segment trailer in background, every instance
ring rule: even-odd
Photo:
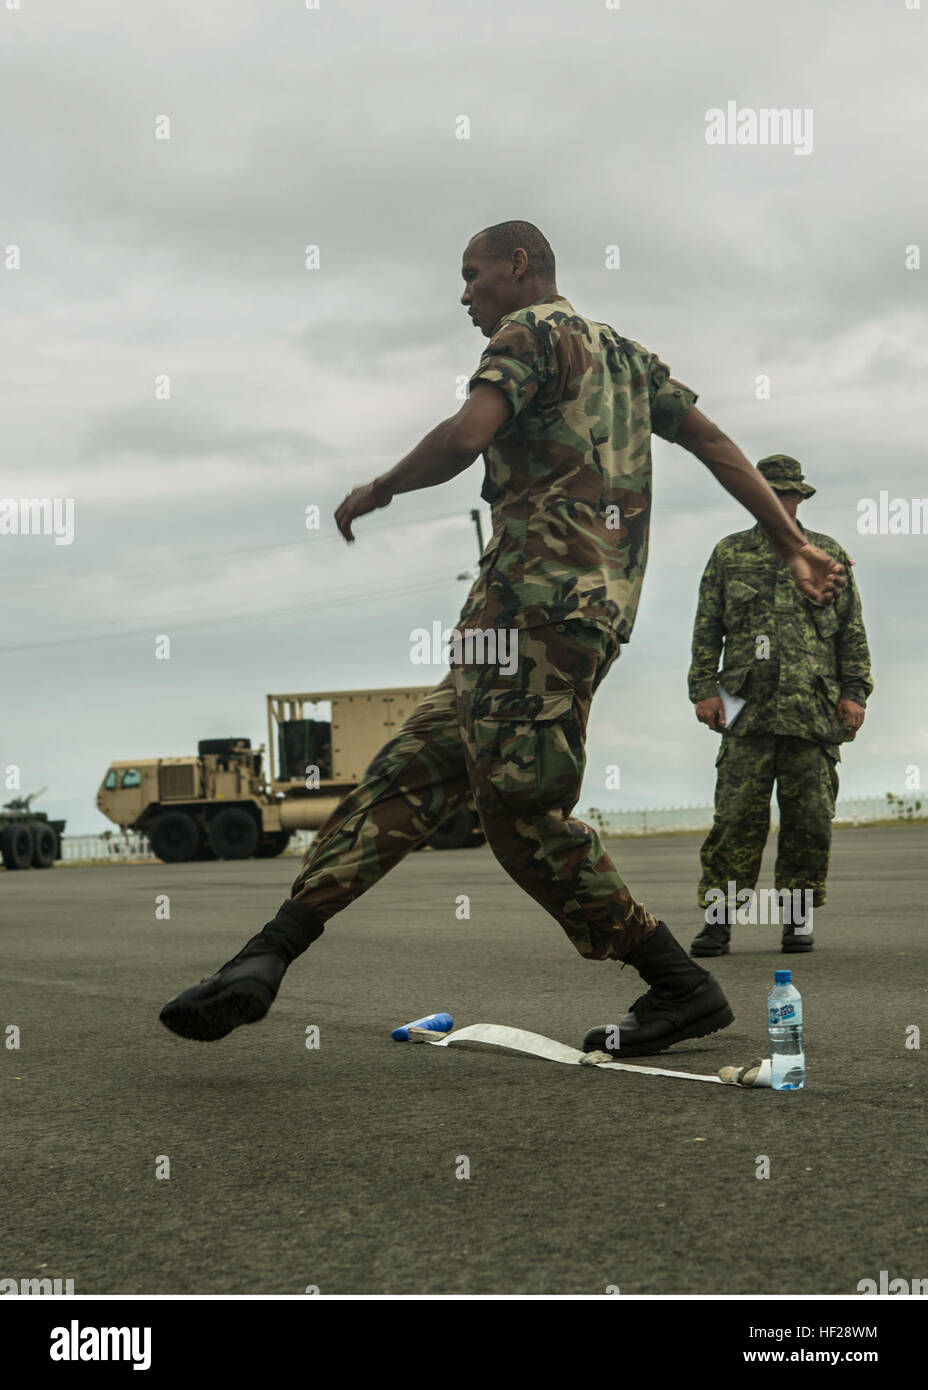
[[[66,823],[63,819],[50,821],[45,813],[31,811],[31,802],[48,788],[43,787],[38,791],[22,797],[14,798],[0,810],[0,855],[7,870],[18,870],[32,867],[41,869],[53,867],[54,861],[61,858],[61,839]]]

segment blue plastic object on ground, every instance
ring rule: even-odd
[[[409,1028],[420,1028],[438,1032],[450,1032],[453,1028],[453,1018],[447,1012],[439,1012],[416,1020],[393,1030],[391,1034],[392,1039],[400,1041],[409,1041]]]

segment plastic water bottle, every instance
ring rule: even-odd
[[[805,1060],[802,1036],[802,1001],[800,993],[791,982],[791,970],[775,970],[775,982],[767,999],[769,1033],[771,1053],[771,1087],[778,1090],[797,1090],[805,1087]]]

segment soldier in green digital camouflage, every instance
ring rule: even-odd
[[[782,928],[781,949],[788,954],[813,949],[812,908],[824,905],[841,742],[856,737],[871,690],[870,659],[859,597],[846,553],[831,537],[801,528],[809,541],[846,567],[847,583],[833,604],[818,606],[792,585],[761,525],[724,537],[714,548],[701,582],[693,635],[689,693],[699,720],[721,734],[713,826],[702,847],[699,903],[705,910],[705,925],[690,947],[692,956],[727,955],[733,924],[758,920],[754,894],[769,828],[771,793],[776,782],[780,819],[775,881]],[[794,519],[799,502],[815,494],[796,459],[778,453],[756,465]],[[727,724],[719,688],[745,702]]]
[[[485,455],[484,497],[492,506],[493,531],[457,627],[464,636],[446,677],[430,692],[321,829],[276,917],[217,973],[168,1002],[160,1015],[166,1026],[185,1037],[211,1041],[265,1015],[292,960],[321,935],[325,923],[379,880],[472,793],[489,845],[506,871],[559,922],[582,957],[631,963],[649,988],[620,1023],[589,1030],[583,1046],[625,1056],[647,1054],[728,1025],[733,1014],[716,980],[688,957],[663,922],[635,900],[592,828],[572,817],[584,772],[584,743],[591,697],[631,635],[646,564],[649,533],[652,433],[678,443],[696,455],[766,527],[794,582],[816,600],[828,603],[844,584],[841,566],[807,540],[736,446],[695,408],[695,393],[671,377],[663,361],[609,327],[581,316],[556,288],[553,252],[537,227],[510,221],[479,232],[464,250],[462,303],[489,343],[471,380],[468,401],[387,473],[349,493],[336,512],[336,524],[350,542],[354,520],[390,503],[396,494],[441,484]],[[518,633],[518,664],[508,672],[466,635],[513,630]]]

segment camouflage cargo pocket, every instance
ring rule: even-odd
[[[723,669],[718,678],[718,683],[730,695],[740,694],[745,697],[749,688],[749,679],[753,669],[751,665],[744,664]]]
[[[830,641],[840,628],[840,621],[833,603],[825,607],[813,606],[813,619],[819,635],[823,640]]]
[[[736,632],[748,621],[753,610],[751,606],[758,595],[758,588],[734,578],[727,583],[725,592],[723,620],[726,630]]]
[[[562,806],[571,807],[576,803],[584,770],[584,759],[582,731],[573,709],[573,692],[567,691],[544,692],[539,698],[541,703],[531,722],[514,722],[511,713],[505,709],[506,696],[490,699],[473,726],[479,761],[484,767],[486,779],[506,807],[521,813],[535,813]]]

